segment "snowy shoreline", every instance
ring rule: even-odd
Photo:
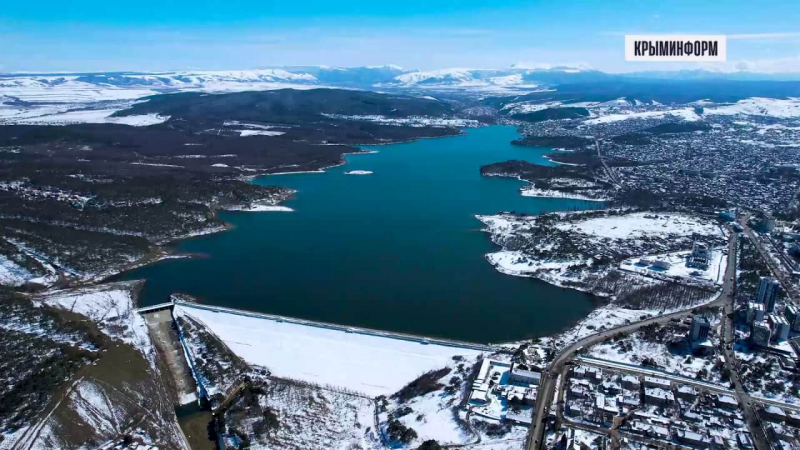
[[[536,188],[533,183],[520,189],[521,196],[548,198],[558,198],[598,202],[607,202],[611,200],[606,198],[594,198],[578,194],[570,193],[565,193],[555,190],[547,190]]]
[[[517,216],[511,214],[475,215],[486,226],[481,230],[488,233],[492,242],[501,248],[485,255],[486,260],[500,272],[508,275],[538,279],[556,286],[588,293],[601,298],[613,298],[613,293],[599,292],[584,280],[589,273],[599,277],[615,270],[621,270],[633,276],[640,277],[647,282],[662,282],[675,281],[685,285],[708,288],[718,283],[719,274],[725,271],[724,248],[717,248],[717,253],[707,278],[690,276],[691,269],[678,271],[682,277],[668,277],[668,273],[627,270],[625,264],[597,264],[593,253],[583,254],[570,253],[563,257],[558,257],[559,252],[553,253],[557,241],[548,241],[546,237],[538,237],[534,244],[542,249],[548,257],[535,257],[517,249],[520,244],[515,240],[532,234],[532,229],[540,226],[537,216]],[[553,226],[553,232],[564,231],[576,234],[574,239],[590,242],[594,245],[613,245],[609,243],[603,244],[603,238],[622,245],[627,242],[634,242],[643,235],[660,236],[665,239],[681,236],[705,235],[706,239],[725,238],[725,232],[716,225],[702,218],[675,213],[650,214],[642,212],[623,213],[609,209],[607,213],[580,220],[581,213],[558,213],[564,220]],[[674,252],[686,255],[687,249]],[[577,219],[565,220],[575,215]]]

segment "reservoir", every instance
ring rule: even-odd
[[[502,342],[546,335],[563,330],[587,315],[595,305],[591,296],[535,280],[499,274],[483,256],[497,250],[474,215],[512,211],[534,213],[592,208],[601,204],[567,199],[522,197],[518,189],[524,183],[515,179],[481,177],[480,166],[510,160],[525,160],[540,164],[553,164],[543,157],[550,150],[514,146],[509,143],[519,136],[513,126],[495,126],[468,130],[461,136],[363,148],[377,153],[346,155],[347,164],[319,173],[262,176],[253,182],[298,190],[293,199],[285,203],[294,212],[223,212],[222,219],[234,226],[228,231],[176,243],[176,251],[204,254],[203,258],[167,260],[126,273],[121,278],[147,280],[139,305],[143,306],[168,301],[170,293],[183,292],[194,296],[204,303],[334,323],[477,342]],[[366,175],[345,174],[353,170],[374,172]]]

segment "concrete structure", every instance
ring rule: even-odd
[[[693,387],[686,385],[681,385],[677,390],[677,397],[689,401],[693,401],[697,395],[697,391]]]
[[[782,342],[788,339],[790,330],[790,326],[788,322],[784,317],[777,314],[769,314],[768,319],[772,329],[772,340],[778,342]]]
[[[542,373],[520,368],[518,364],[514,364],[511,369],[509,376],[510,381],[514,382],[521,383],[536,385],[540,384],[541,374]]]
[[[770,232],[774,230],[776,223],[776,219],[768,217],[765,217],[758,222],[757,227],[761,232]]]
[[[727,211],[720,211],[719,214],[719,219],[728,222],[732,222],[736,219],[736,215],[735,211],[731,210]]]
[[[694,432],[687,430],[677,430],[676,435],[678,442],[689,445],[704,448],[708,448],[711,443],[711,438],[707,436]]]
[[[520,413],[516,413],[510,412],[506,414],[506,419],[510,421],[521,425],[530,426],[533,418],[529,411],[524,411]]]
[[[644,383],[645,387],[656,388],[667,390],[671,389],[671,383],[668,379],[646,376],[644,378]]]
[[[729,410],[734,410],[738,409],[738,402],[733,396],[729,395],[717,395],[715,401],[715,405],[718,407]]]
[[[751,328],[750,341],[754,344],[766,347],[768,346],[772,336],[772,331],[768,323],[762,320],[763,321],[755,322],[753,323]]]
[[[690,329],[689,338],[692,341],[702,341],[707,340],[711,327],[709,322],[704,316],[693,315]]]
[[[780,285],[778,281],[769,277],[761,277],[758,285],[756,301],[760,303],[764,304],[766,312],[770,313],[774,311],[778,293],[780,288]]]
[[[765,315],[765,308],[762,303],[754,302],[748,302],[746,315],[748,323],[752,325],[755,322],[759,322],[763,320]]]
[[[750,449],[755,448],[750,433],[745,432],[741,432],[737,434],[737,444],[740,449]]]
[[[789,324],[792,331],[800,331],[800,311],[798,311],[798,308],[793,305],[787,305],[784,310],[784,316]]]
[[[510,368],[512,364],[485,358],[482,362],[478,374],[473,382],[470,398],[470,403],[483,404],[487,403],[491,400],[489,396],[493,388],[490,377],[493,366],[499,368]]]
[[[709,266],[711,258],[711,250],[707,244],[695,241],[690,255],[687,262],[687,266],[690,267],[706,270]]]
[[[668,261],[660,260],[656,260],[652,262],[652,267],[664,270],[666,270],[670,268],[670,264]]]
[[[639,378],[631,375],[624,375],[621,380],[623,388],[627,390],[638,391],[640,387],[640,383]]]
[[[573,369],[573,377],[580,379],[585,379],[593,383],[599,383],[602,379],[602,369],[594,367],[590,367],[578,366]]]
[[[659,388],[644,388],[644,403],[654,405],[661,406],[673,404],[675,400],[672,392],[671,391]]]
[[[774,442],[780,441],[784,441],[788,442],[794,440],[794,435],[789,427],[779,424],[772,423],[767,426],[767,430],[768,434],[773,441]]]
[[[784,410],[776,406],[771,405],[764,407],[760,410],[760,415],[765,419],[769,421],[776,422],[783,422],[786,418],[786,414]]]

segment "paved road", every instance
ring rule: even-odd
[[[616,187],[620,186],[619,180],[617,179],[616,175],[609,167],[606,163],[601,154],[600,147],[600,140],[596,138],[595,143],[597,155],[605,170],[610,180]]]
[[[769,444],[754,408],[752,400],[743,387],[738,371],[733,348],[735,337],[733,326],[733,318],[735,311],[735,284],[734,289],[726,296],[723,311],[721,335],[720,340],[725,367],[729,372],[730,380],[734,388],[735,396],[743,412],[750,431],[754,439],[755,447],[759,450],[771,448]],[[749,215],[745,215],[740,222],[750,237],[751,242],[757,242],[746,224]]]
[[[526,448],[530,450],[540,450],[544,444],[545,422],[551,406],[554,392],[559,373],[563,371],[566,362],[570,360],[576,351],[607,339],[617,334],[631,333],[647,325],[665,323],[674,318],[683,318],[692,314],[692,308],[617,327],[590,335],[573,343],[561,351],[542,374],[539,389],[539,393],[534,411],[534,415],[531,427],[529,431]],[[721,293],[706,305],[717,305],[725,302],[728,298],[732,298],[735,285],[737,237],[736,233],[730,233],[728,248],[728,263]]]

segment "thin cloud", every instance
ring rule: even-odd
[[[727,34],[727,39],[734,40],[759,40],[782,39],[800,38],[800,32],[780,32],[776,33],[763,33],[741,34]],[[694,32],[684,31],[656,32],[632,31],[605,31],[600,33],[600,35],[609,36],[642,35],[708,35],[725,34],[723,33],[710,32],[707,30],[702,32],[692,31]]]
[[[800,37],[800,32],[786,32],[782,33],[767,33],[745,34],[735,34],[727,35],[727,39],[738,40],[766,39],[780,39],[795,38]]]

